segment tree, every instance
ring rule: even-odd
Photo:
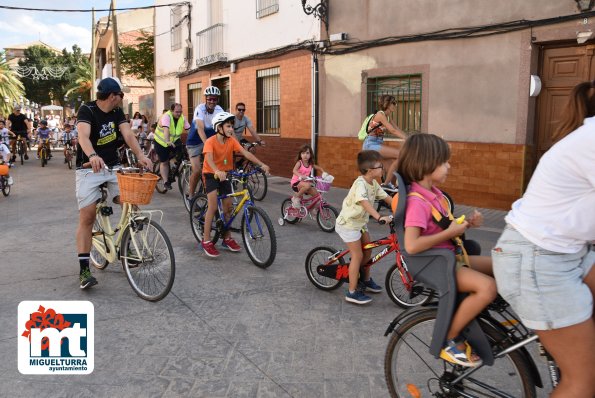
[[[120,63],[123,70],[126,74],[130,74],[142,79],[145,79],[153,85],[154,77],[154,36],[148,32],[141,31],[141,37],[137,38],[135,45],[124,45],[120,46]]]
[[[5,116],[12,112],[12,102],[18,100],[24,91],[24,87],[17,74],[11,69],[6,60],[3,52],[0,52],[0,115]],[[5,98],[8,98],[8,102],[6,102]]]

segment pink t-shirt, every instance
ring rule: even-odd
[[[165,127],[170,128],[170,118],[168,114],[166,112],[161,119],[161,126]],[[184,118],[184,129],[187,130],[191,127],[188,121]],[[179,123],[179,118],[178,121]]]
[[[421,228],[421,236],[433,235],[443,231],[433,220],[431,212],[431,207],[430,203],[447,218],[447,212],[441,206],[440,199],[443,195],[439,189],[432,187],[432,190],[428,190],[415,182],[411,184],[410,192],[416,192],[422,195],[428,202],[418,197],[412,196],[407,196],[407,207],[405,217],[405,227],[417,227]],[[455,246],[449,239],[433,247],[435,248],[446,248],[455,251]]]
[[[309,167],[305,167],[301,160],[300,161],[300,166],[298,170],[299,174],[306,175],[310,176],[312,171],[313,166],[311,164]],[[290,184],[292,186],[297,182],[299,181],[299,176],[293,174]]]

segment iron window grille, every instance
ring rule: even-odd
[[[259,19],[264,17],[279,12],[279,4],[278,0],[256,0],[256,18]]]
[[[422,111],[422,74],[414,74],[412,75],[404,75],[385,77],[369,78],[367,82],[367,93],[366,97],[367,105],[367,114],[370,114],[378,110],[378,99],[385,94],[394,96],[396,100],[396,110],[389,114],[390,120],[398,127],[406,132],[421,131]]]
[[[224,51],[224,24],[218,23],[197,33],[198,51],[198,57],[196,60],[196,65],[199,66],[227,60],[227,55]]]
[[[182,6],[178,6],[171,9],[170,16],[170,26],[171,32],[170,36],[171,46],[171,50],[173,51],[181,48],[182,42],[182,28],[181,24],[182,16]]]
[[[257,79],[256,89],[257,91],[256,106],[257,118],[256,116],[257,131],[263,133],[280,134],[280,67],[275,67],[269,69],[257,70]]]

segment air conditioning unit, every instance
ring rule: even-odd
[[[185,55],[184,59],[187,60],[191,60],[192,58],[192,47],[185,47]]]

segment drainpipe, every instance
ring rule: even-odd
[[[318,58],[316,52],[312,52],[312,121],[313,119],[312,128],[311,145],[313,149],[315,161],[317,160],[318,148],[317,149],[319,130],[319,69]]]

